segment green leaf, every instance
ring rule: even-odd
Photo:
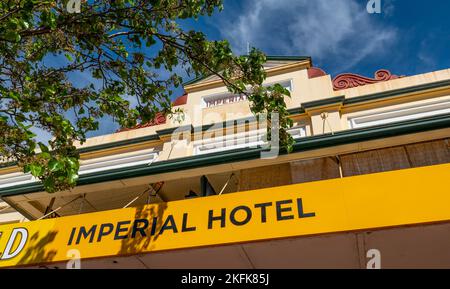
[[[12,91],[8,94],[11,99],[18,101],[21,99],[19,99],[20,95],[15,91]]]
[[[171,97],[175,87],[181,85],[184,72],[178,72],[176,68],[185,67],[195,76],[208,76],[212,73],[219,73],[226,79],[229,91],[237,93],[253,89],[249,98],[250,110],[256,114],[279,110],[281,120],[288,116],[283,96],[289,96],[289,92],[280,86],[272,90],[272,95],[261,85],[267,77],[263,67],[267,57],[254,47],[247,56],[234,56],[228,41],[209,41],[202,31],[188,30],[177,23],[182,18],[198,19],[222,8],[222,0],[202,1],[175,1],[138,1],[128,0],[106,1],[109,5],[97,5],[92,1],[84,1],[84,5],[96,9],[83,9],[83,14],[75,15],[60,10],[67,1],[38,0],[0,1],[0,8],[11,13],[0,24],[0,37],[6,42],[0,49],[0,63],[5,63],[18,73],[4,74],[4,84],[0,84],[0,94],[6,99],[5,106],[8,110],[0,119],[3,141],[0,147],[3,151],[22,156],[18,163],[25,164],[24,170],[40,176],[45,188],[49,192],[70,188],[75,185],[79,167],[78,154],[72,144],[85,141],[87,135],[98,128],[103,117],[110,117],[122,125],[130,126],[153,119],[157,112],[172,112]],[[36,143],[32,125],[52,134],[49,144]],[[63,54],[67,60],[63,70],[48,64],[48,59]],[[73,76],[87,71],[100,80],[83,79]],[[131,107],[127,97],[136,97],[140,103],[138,109]],[[37,144],[42,152],[36,156],[35,149]],[[280,121],[281,126],[287,127],[289,121]],[[286,134],[279,137],[288,145]],[[11,9],[20,1],[20,10]],[[47,165],[29,165],[34,162],[41,162]]]
[[[74,158],[68,158],[68,160],[67,161],[70,167],[70,168],[78,170],[79,166],[78,160]]]
[[[79,178],[77,174],[73,173],[69,175],[68,179],[68,183],[71,184],[75,184],[78,179]]]
[[[61,162],[56,159],[51,159],[48,164],[48,169],[52,172],[58,171],[62,169],[64,166]]]
[[[40,154],[41,157],[45,159],[50,159],[51,158],[51,154],[47,152],[44,152]]]
[[[21,20],[21,25],[23,29],[28,29],[30,26],[28,22],[22,19]]]
[[[33,176],[38,177],[42,175],[43,171],[44,170],[42,166],[37,164],[30,164],[29,167],[30,171]]]
[[[71,55],[67,53],[65,53],[65,56],[68,61],[72,62],[73,60],[73,59],[72,55]]]
[[[49,149],[46,145],[41,142],[38,143],[38,144],[42,153],[43,152],[49,153]]]
[[[52,193],[54,193],[56,191],[55,186],[55,182],[53,178],[49,177],[50,178],[45,179],[43,183],[44,187],[45,188],[47,192]]]
[[[19,33],[15,31],[11,31],[11,30],[7,32],[6,31],[5,38],[7,40],[13,42],[19,42],[21,39],[21,37]]]
[[[30,173],[31,171],[31,169],[30,164],[28,164],[24,166],[24,173]]]

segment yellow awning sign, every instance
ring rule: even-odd
[[[433,166],[300,184],[201,198],[79,215],[0,226],[0,267],[65,261],[71,258],[71,253],[76,249],[82,259],[134,254],[176,249],[235,243],[338,232],[383,228],[387,227],[446,221],[450,221],[450,164]]]

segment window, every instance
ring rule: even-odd
[[[306,127],[304,126],[297,126],[288,130],[289,134],[290,133],[294,139],[303,138],[301,137],[306,137]]]
[[[194,145],[194,154],[196,155],[208,153],[212,153],[220,151],[236,149],[241,148],[251,148],[251,147],[255,148],[264,144],[265,129],[256,130],[245,132],[214,137],[200,141]]]
[[[148,149],[130,153],[113,155],[113,156],[104,157],[85,160],[81,160],[80,163],[79,175],[82,175],[102,171],[106,171],[119,168],[135,166],[145,164],[149,164],[157,160],[158,152],[152,149]],[[30,183],[37,181],[30,173],[25,174],[21,172],[6,174],[0,176],[0,188],[1,188]]]
[[[204,154],[230,150],[242,148],[255,148],[263,145],[267,142],[264,141],[266,132],[265,128],[261,129],[234,134],[220,136],[194,142],[194,155]],[[295,140],[302,137],[306,137],[306,130],[305,126],[295,126],[287,131],[292,135]]]
[[[79,172],[80,175],[101,171],[104,171],[113,169],[140,165],[145,164],[149,164],[156,160],[158,153],[151,149],[149,150],[143,150],[125,154],[120,154],[112,156],[87,160],[82,161]]]
[[[446,99],[427,103],[416,103],[404,107],[393,109],[392,108],[382,112],[371,113],[367,113],[352,117],[348,119],[349,125],[352,128],[359,128],[385,124],[408,120],[416,119],[443,114],[450,113],[450,100]]]

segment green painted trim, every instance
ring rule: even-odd
[[[84,185],[117,180],[157,174],[181,171],[189,169],[249,160],[259,159],[262,148],[253,148],[251,149],[239,149],[198,156],[193,156],[153,163],[151,166],[145,165],[117,169],[104,172],[99,172],[81,176],[77,185]],[[347,144],[421,132],[428,131],[450,127],[450,114],[443,115],[413,120],[366,128],[342,131],[333,134],[327,134],[299,139],[294,146],[294,153]],[[39,182],[0,189],[0,196],[10,196],[42,191],[43,187]],[[285,150],[280,152],[280,154],[286,154]]]
[[[78,150],[79,153],[86,153],[112,148],[140,143],[150,141],[159,140],[159,136],[156,134],[152,135],[150,135],[146,136],[119,141],[97,145],[87,147],[83,147],[79,149]],[[0,168],[12,167],[13,166],[17,165],[17,162],[13,161],[15,162],[3,163],[5,164],[0,164]]]
[[[336,96],[338,97],[333,97],[319,100],[302,103],[301,107],[306,111],[307,110],[320,107],[337,104],[343,104],[344,100],[345,100],[345,96]]]
[[[0,164],[0,169],[3,168],[5,168],[15,166],[17,165],[17,162],[15,161],[10,161],[12,162],[8,162]]]
[[[386,138],[441,129],[450,128],[450,114],[446,114],[436,116],[388,124],[364,128],[348,130],[337,132],[333,135],[329,134],[309,137],[306,142],[305,139],[300,139],[294,146],[294,152],[299,152],[335,146],[367,141]]]
[[[444,80],[431,83],[409,87],[385,92],[361,96],[343,100],[343,105],[350,105],[365,102],[369,102],[385,98],[394,97],[398,95],[422,91],[441,87],[450,86],[450,80]],[[158,134],[146,136],[114,142],[102,144],[94,146],[81,148],[77,151],[84,153],[106,149],[120,146],[124,146],[148,141],[159,140],[159,136],[170,134],[179,127],[175,128],[171,128],[164,130],[158,131]],[[288,110],[289,114],[293,115],[305,113],[304,104],[300,107],[292,108]],[[195,126],[191,131],[198,131],[199,129],[203,131],[208,130],[212,125],[201,126],[201,128]],[[10,167],[16,165],[15,161],[10,163],[0,164],[0,168]],[[246,118],[234,121],[244,122]],[[328,98],[320,101],[328,102]],[[311,102],[305,104],[311,106]],[[341,96],[336,97],[340,98]]]
[[[289,114],[290,115],[297,115],[306,113],[305,109],[303,107],[299,106],[300,107],[296,107],[288,109],[287,111]]]
[[[297,115],[306,113],[306,112],[303,107],[295,107],[297,108],[292,108],[287,110],[287,111],[289,114],[290,115]]]
[[[385,98],[394,97],[398,95],[423,91],[426,90],[438,88],[442,88],[446,86],[450,86],[450,80],[445,80],[426,84],[420,85],[373,94],[355,97],[348,99],[343,99],[343,105],[348,105],[373,101]],[[158,131],[157,134],[138,138],[131,139],[89,147],[79,149],[79,152],[82,153],[105,149],[119,146],[123,146],[153,140],[158,140],[160,135],[170,134],[179,127],[175,128],[171,128],[164,130]],[[299,107],[289,109],[288,112],[292,115],[305,113],[305,104],[307,108],[315,106],[330,104],[340,101],[344,96],[339,96],[332,98],[304,103]],[[201,126],[202,131],[209,129],[212,125]],[[251,119],[252,117],[235,120],[235,122],[243,122],[247,119]],[[191,131],[197,131],[200,127],[194,127]],[[7,165],[3,165],[2,167],[7,167]]]
[[[156,131],[157,135],[160,136],[164,136],[172,134],[175,130],[182,131],[190,131],[192,134],[193,128],[194,127],[190,124],[188,125],[186,125],[177,127],[169,128],[161,130]]]
[[[187,81],[183,83],[182,84],[183,87],[189,85],[190,85],[197,82],[202,80],[209,76],[209,75],[205,76],[199,76],[193,79]]]
[[[344,100],[344,105],[349,105],[364,102],[368,102],[386,98],[394,97],[399,95],[417,92],[438,88],[442,88],[450,85],[450,80],[445,80],[419,85],[413,86],[405,88],[397,89],[384,92],[365,95],[347,99]]]
[[[309,56],[292,56],[274,55],[269,55],[271,56],[266,56],[266,59],[270,61],[280,61],[284,60],[289,61],[303,61],[307,60],[312,61],[312,58]]]

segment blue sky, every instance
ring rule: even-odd
[[[351,72],[372,77],[375,71],[381,68],[385,68],[398,75],[411,75],[450,68],[450,15],[450,0],[381,0],[381,14],[368,14],[366,8],[368,0],[224,0],[224,10],[209,17],[202,17],[197,21],[191,20],[183,22],[183,28],[201,30],[212,40],[229,40],[236,54],[246,54],[247,43],[262,50],[269,55],[292,55],[311,56],[314,65],[322,68],[333,77],[340,73]],[[89,137],[112,133],[119,127],[106,117],[101,123],[99,130],[89,134]],[[74,76],[77,82],[88,83],[89,79],[84,76]],[[183,91],[178,91],[176,96]]]
[[[204,31],[212,39],[228,39],[237,53],[245,53],[247,42],[261,49],[269,55],[298,55],[311,56],[315,65],[320,67],[333,76],[343,72],[352,72],[370,76],[378,69],[386,68],[397,74],[410,75],[448,68],[450,67],[450,16],[450,1],[444,0],[381,0],[382,14],[368,14],[366,8],[368,0],[248,0],[241,1],[225,0],[223,11],[210,17],[205,17],[196,22],[191,20],[186,26]]]

